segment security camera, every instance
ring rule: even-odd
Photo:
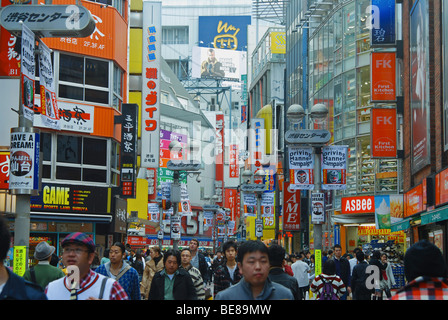
[[[202,178],[198,175],[196,179],[196,180],[199,184],[202,180]]]

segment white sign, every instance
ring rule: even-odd
[[[39,58],[39,68],[41,112],[41,119],[44,126],[56,130],[60,130],[60,125],[59,121],[60,117],[58,110],[58,106],[55,91],[55,84],[51,56],[51,51],[43,42],[39,42],[39,48],[41,51],[38,56]]]
[[[18,193],[27,193],[32,194],[33,190],[37,191],[39,187],[39,166],[40,136],[38,133],[30,132],[16,132],[14,127],[11,131],[10,156],[10,166],[9,189],[17,192]]]
[[[33,121],[34,115],[35,86],[35,57],[34,53],[35,49],[35,44],[36,42],[34,33],[24,24],[23,24],[21,48],[21,69],[22,77],[21,75],[22,87],[22,105],[23,115],[27,120]]]
[[[289,161],[290,173],[291,189],[298,190],[296,189],[305,190],[314,190],[314,162],[313,147],[289,147]]]
[[[312,209],[311,222],[314,224],[324,223],[325,221],[325,210],[324,197],[324,193],[313,193],[311,194],[312,198]]]
[[[192,214],[191,205],[187,188],[187,184],[183,183],[181,185],[181,200],[179,204],[178,205],[179,209],[178,211],[181,216],[192,216]]]
[[[171,216],[170,218],[171,240],[180,240],[181,238],[181,217],[179,216]]]
[[[256,217],[257,198],[255,194],[254,193],[250,193],[244,192],[243,195],[244,212],[246,216]]]
[[[346,189],[346,172],[347,164],[348,146],[327,146],[322,148],[322,190],[342,190]]]
[[[159,204],[157,203],[148,203],[148,219],[153,222],[158,222],[159,220]]]
[[[161,51],[162,34],[161,19],[162,14],[161,9],[161,2],[155,2],[143,1],[143,26],[142,75],[143,81],[142,85],[141,122],[141,167],[146,168],[159,168],[160,146],[160,93],[161,63],[162,58]]]

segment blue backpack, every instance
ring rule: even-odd
[[[339,300],[338,296],[336,294],[333,289],[332,282],[333,281],[326,281],[320,274],[320,278],[324,284],[322,292],[320,295],[319,300]]]

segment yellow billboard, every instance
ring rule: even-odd
[[[270,35],[271,44],[270,49],[271,49],[271,53],[276,54],[285,54],[286,52],[286,33],[284,32],[271,32]]]

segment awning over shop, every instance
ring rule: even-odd
[[[346,224],[352,224],[371,223],[375,223],[375,218],[374,213],[368,213],[364,214],[343,214],[333,215],[331,218],[333,222],[333,223]]]
[[[444,206],[444,207],[436,209],[427,213],[423,214],[421,214],[421,225],[422,225],[448,220],[448,206]]]
[[[31,212],[29,217],[33,220],[38,220],[61,221],[68,221],[85,222],[108,223],[112,223],[112,215],[98,215],[88,214],[84,215],[80,214],[60,213],[46,212]]]

